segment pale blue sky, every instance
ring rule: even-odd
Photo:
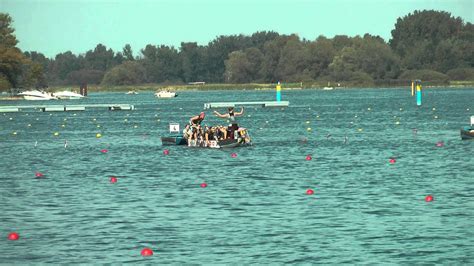
[[[39,51],[50,57],[69,50],[77,54],[93,49],[99,42],[119,52],[127,42],[131,45],[135,55],[147,44],[158,44],[172,45],[178,48],[182,41],[196,41],[203,46],[219,35],[241,34],[250,34],[257,31],[272,30],[282,34],[296,33],[303,38],[313,40],[320,35],[331,37],[338,34],[353,36],[368,33],[381,36],[388,41],[397,18],[417,10],[430,9],[447,11],[456,16],[460,16],[464,21],[473,23],[474,13],[474,0],[284,0],[106,0],[0,0],[0,12],[7,12],[13,17],[19,46],[24,51]]]

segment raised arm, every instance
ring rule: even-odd
[[[226,114],[220,114],[220,113],[216,111],[212,112],[217,116],[221,118],[226,118],[229,116]]]
[[[239,116],[243,115],[244,111],[244,107],[241,107],[241,111],[239,112],[234,113],[234,115]]]

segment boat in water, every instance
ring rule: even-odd
[[[130,95],[136,95],[139,93],[134,90],[131,90],[129,91],[125,94]]]
[[[471,125],[469,126],[464,126],[460,131],[461,139],[464,140],[473,140],[474,138],[474,116],[471,116],[470,121],[471,119]]]
[[[26,100],[54,100],[59,99],[51,93],[43,91],[35,90],[31,90],[29,91],[24,91],[18,94],[20,96],[24,96],[22,97]]]
[[[59,99],[81,99],[85,97],[85,96],[82,95],[74,92],[68,91],[62,91],[60,92],[55,92],[54,95],[55,96]]]
[[[168,90],[164,90],[162,91],[156,92],[155,95],[156,97],[161,98],[172,98],[177,97],[177,96],[176,92],[166,91]]]
[[[246,146],[251,146],[252,142],[247,129],[239,127],[238,129],[234,130],[229,128],[227,134],[228,138],[224,139],[213,139],[208,141],[202,140],[194,140],[188,141],[179,130],[179,124],[171,123],[170,126],[170,135],[164,136],[161,137],[162,145],[184,145],[189,147],[206,148],[220,149],[221,148],[232,148]]]

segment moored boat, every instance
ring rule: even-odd
[[[58,98],[51,93],[46,92],[44,91],[33,90],[29,91],[24,91],[18,94],[20,96],[24,96],[22,97],[26,100],[54,100]]]
[[[59,99],[81,99],[85,97],[85,96],[82,95],[74,92],[68,91],[62,91],[60,92],[55,92],[54,95],[56,97]]]
[[[173,92],[165,90],[164,91],[156,92],[155,95],[156,97],[161,98],[173,98],[177,96],[176,92]]]

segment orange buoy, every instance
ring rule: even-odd
[[[307,161],[313,160],[312,159],[311,155],[307,155],[306,158]]]
[[[390,158],[389,161],[390,164],[394,164],[396,161],[396,159],[394,158]]]
[[[237,156],[237,154],[236,153],[232,153],[231,156],[232,158],[236,158]]]
[[[206,188],[207,186],[207,184],[205,183],[201,183],[200,186],[202,188]]]
[[[436,143],[436,147],[443,147],[444,145],[445,144],[441,141],[440,141]]]
[[[101,152],[103,153],[107,153],[109,151],[106,149],[102,149]]]
[[[425,197],[425,201],[428,202],[430,202],[434,200],[434,197],[432,195],[428,195]]]
[[[149,248],[144,248],[143,250],[142,248],[141,255],[145,257],[151,256],[153,255],[153,251]]]
[[[309,195],[313,195],[314,194],[314,190],[310,189],[307,189],[306,194]]]
[[[110,179],[110,183],[116,183],[117,182],[117,178],[115,176],[111,176]]]
[[[163,152],[164,155],[169,155],[169,150],[167,149],[166,148]]]
[[[42,173],[38,172],[36,172],[35,175],[35,177],[40,178],[44,176]]]
[[[8,236],[8,239],[14,241],[18,240],[19,238],[19,234],[15,232],[11,232]]]

